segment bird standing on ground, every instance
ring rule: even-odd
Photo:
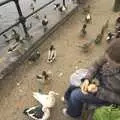
[[[48,82],[50,79],[51,81],[51,74],[45,71],[44,72],[43,70],[41,75],[36,75],[37,80],[41,83],[44,84]]]
[[[87,29],[87,24],[83,24],[83,26],[81,30],[80,36],[83,37],[85,37],[86,33],[87,35],[86,27]]]
[[[47,120],[50,116],[50,110],[48,108],[44,108],[41,104],[39,106],[35,106],[30,108],[26,108],[23,113],[29,117],[35,120]]]
[[[92,20],[92,18],[90,14],[91,13],[88,13],[85,18],[85,22],[88,23]]]
[[[48,57],[47,62],[50,63],[54,62],[56,57],[56,50],[54,46],[55,45],[51,45],[49,50],[48,53]]]
[[[51,91],[47,94],[40,93],[36,92],[33,92],[33,96],[39,103],[40,101],[40,105],[41,103],[43,107],[47,108],[51,108],[55,106],[55,101],[56,103],[55,96],[55,95],[59,95],[59,94],[53,91]]]

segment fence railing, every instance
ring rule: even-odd
[[[18,21],[6,29],[1,32],[0,33],[0,37],[2,35],[11,29],[19,24],[23,24],[22,25],[25,35],[25,37],[29,37],[29,34],[27,30],[26,24],[26,20],[33,15],[39,11],[43,9],[55,1],[56,0],[52,0],[39,8],[33,12],[26,16],[23,16],[23,15],[19,2],[19,0],[6,0],[2,2],[0,2],[0,6],[2,6],[11,2],[14,2],[16,6],[19,16],[19,17]],[[65,5],[65,0],[63,0],[64,2]]]

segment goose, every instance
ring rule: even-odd
[[[42,19],[42,24],[43,26],[47,26],[48,22],[47,16],[45,14],[43,21]]]
[[[55,10],[60,7],[60,3],[56,3],[55,5],[54,3],[54,10]]]
[[[29,117],[35,120],[47,120],[50,116],[50,110],[49,109],[44,107],[40,104],[39,106],[35,106],[30,108],[26,108],[23,113]]]
[[[33,97],[39,102],[41,102],[39,103],[43,105],[43,107],[47,108],[51,108],[55,106],[55,100],[56,102],[55,97],[55,95],[59,95],[59,94],[53,91],[49,91],[49,93],[47,94],[39,93],[37,92],[33,92]]]
[[[49,50],[48,53],[48,57],[47,62],[49,63],[53,63],[51,62],[55,61],[56,55],[56,50],[54,46],[55,45],[51,45]]]

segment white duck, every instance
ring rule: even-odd
[[[29,117],[35,120],[47,120],[50,116],[50,110],[47,108],[42,107],[42,105],[38,105],[40,106],[35,106],[30,108],[26,108],[23,113]]]
[[[47,94],[44,94],[36,92],[33,92],[33,97],[43,105],[43,107],[47,108],[51,108],[54,107],[55,103],[55,95],[59,95],[59,94],[53,91],[51,91]]]

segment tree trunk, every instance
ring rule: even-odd
[[[120,11],[120,0],[115,0],[114,7],[113,11],[114,10],[116,12]]]

